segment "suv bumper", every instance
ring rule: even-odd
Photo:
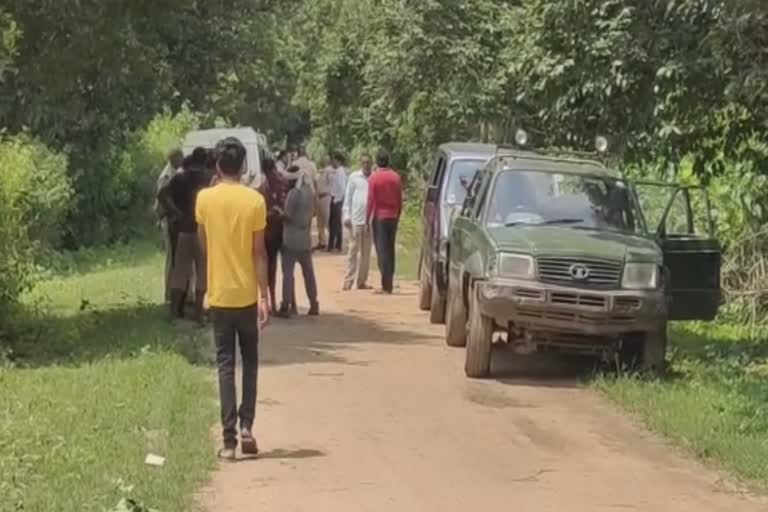
[[[645,332],[657,329],[660,319],[666,317],[666,301],[663,290],[642,291],[624,290],[592,290],[545,284],[534,281],[494,279],[479,283],[479,306],[482,314],[493,318],[501,326],[512,325],[516,328],[535,332],[570,333],[603,337],[613,337],[630,332]]]

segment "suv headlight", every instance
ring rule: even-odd
[[[501,253],[497,257],[495,264],[495,275],[503,278],[526,279],[533,279],[535,276],[535,267],[533,258],[531,256],[518,254]]]
[[[622,288],[626,289],[641,290],[657,289],[659,286],[659,266],[653,263],[628,263],[625,265],[622,282]]]

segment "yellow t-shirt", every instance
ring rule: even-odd
[[[206,237],[207,271],[207,285],[208,302],[211,307],[228,308],[241,308],[255,305],[259,299],[258,276],[254,261],[253,241],[254,233],[265,230],[266,224],[266,205],[263,196],[258,192],[244,185],[222,182],[215,186],[201,191],[196,200],[196,218],[199,225],[204,226]]]

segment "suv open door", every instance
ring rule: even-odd
[[[715,238],[709,202],[706,192],[703,188],[650,182],[635,182],[640,204],[650,230],[663,252],[664,264],[664,283],[668,299],[668,320],[713,320],[717,314],[721,301],[721,272],[722,250],[719,241]]]

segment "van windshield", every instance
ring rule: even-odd
[[[485,164],[485,160],[473,159],[475,160],[455,160],[451,166],[446,183],[447,185],[445,199],[446,204],[451,206],[463,204],[467,194],[467,190],[476,172]]]

